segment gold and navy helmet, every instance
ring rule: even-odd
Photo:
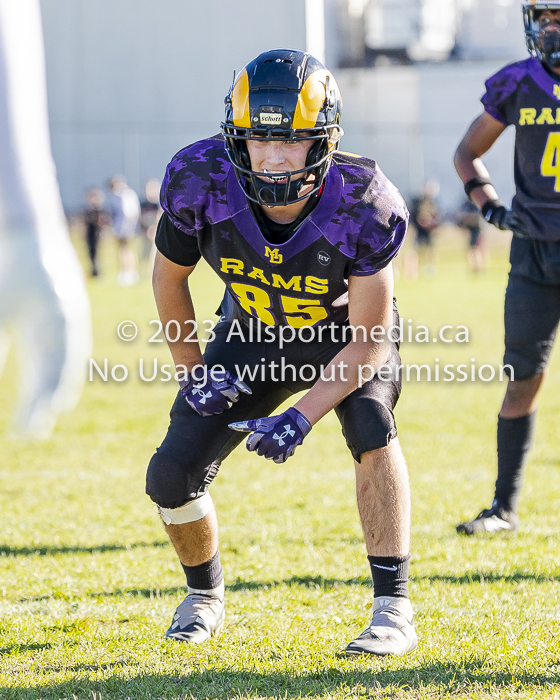
[[[555,68],[560,66],[560,30],[543,32],[539,24],[539,18],[541,13],[545,10],[557,11],[560,10],[560,0],[550,1],[546,2],[537,0],[524,0],[523,5],[523,15],[527,47],[530,53],[540,61],[546,63],[551,67]]]
[[[221,126],[228,155],[235,169],[239,181],[247,197],[256,203],[267,206],[283,206],[300,201],[319,191],[324,181],[334,152],[343,133],[340,124],[342,100],[335,79],[322,63],[308,53],[296,50],[276,49],[261,54],[253,60],[237,75],[225,100],[225,119]],[[252,170],[246,140],[263,138],[269,140],[291,141],[304,140],[314,141],[309,151],[305,167],[298,171],[275,174],[276,183],[262,180],[262,174]],[[313,188],[300,197],[301,187],[311,184]],[[294,179],[294,175],[302,173],[303,177]]]

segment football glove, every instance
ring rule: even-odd
[[[228,409],[239,399],[239,393],[252,394],[251,389],[235,374],[226,370],[211,370],[206,372],[202,381],[196,380],[192,375],[188,375],[179,381],[180,392],[187,402],[199,415],[204,416],[219,414]]]
[[[483,217],[488,223],[492,224],[501,230],[509,230],[515,235],[522,238],[528,238],[527,230],[524,223],[517,214],[507,207],[499,200],[489,200],[483,206],[481,212]]]
[[[310,431],[312,427],[306,417],[295,408],[291,408],[280,415],[232,423],[228,426],[234,430],[251,433],[246,442],[247,451],[257,451],[257,454],[280,464],[285,462],[289,457],[293,455],[297,446],[302,444],[303,440]]]

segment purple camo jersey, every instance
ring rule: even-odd
[[[318,204],[288,241],[278,244],[266,240],[257,224],[225,151],[222,136],[217,136],[193,144],[180,151],[169,164],[162,186],[161,203],[174,225],[185,234],[198,237],[199,251],[226,284],[241,318],[256,317],[267,325],[288,325],[297,328],[347,320],[347,299],[348,277],[374,274],[387,265],[397,254],[403,242],[408,222],[408,213],[401,195],[372,160],[344,153],[335,153]]]

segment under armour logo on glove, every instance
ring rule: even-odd
[[[274,432],[273,439],[277,441],[279,446],[283,446],[287,443],[284,440],[287,436],[292,437],[295,435],[295,431],[291,429],[290,424],[284,425],[285,432],[280,435]]]
[[[205,393],[203,389],[195,388],[191,391],[193,396],[196,395],[201,397],[198,399],[198,403],[202,405],[206,405],[206,400],[212,397],[212,392]]]
[[[191,375],[179,382],[181,389],[181,394],[192,408],[201,416],[207,416],[221,413],[231,407],[239,398],[239,393],[252,394],[251,389],[233,373],[226,370],[212,370],[206,372],[202,381],[198,381]]]
[[[234,430],[253,433],[247,439],[246,446],[249,451],[256,451],[259,455],[278,463],[283,463],[294,454],[296,447],[302,443],[304,438],[310,431],[312,427],[306,417],[295,408],[291,408],[278,416],[267,417],[232,423],[228,426]]]

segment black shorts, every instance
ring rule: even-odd
[[[527,240],[513,237],[510,255],[511,269],[505,299],[505,345],[504,364],[513,366],[515,380],[530,379],[542,373],[546,367],[553,345],[560,316],[560,242],[548,242],[536,240]]]
[[[325,332],[322,341],[303,342],[297,339],[280,349],[279,342],[243,342],[238,334],[232,334],[227,343],[231,322],[221,321],[215,329],[216,337],[207,346],[204,358],[207,367],[221,365],[234,373],[237,366],[260,367],[254,379],[245,378],[253,393],[249,395],[241,394],[238,402],[221,414],[203,417],[197,414],[179,393],[171,409],[171,420],[166,437],[151,459],[148,469],[146,492],[158,506],[176,508],[202,495],[215,477],[222,462],[248,435],[228,428],[228,423],[271,415],[279,405],[298,392],[308,389],[316,382],[311,371],[320,372],[344,346],[339,328],[336,342],[332,342],[329,333]],[[400,394],[400,358],[397,344],[393,344],[386,364],[393,369],[393,380],[385,381],[375,377],[353,392],[335,408],[347,444],[354,458],[359,461],[362,454],[386,446],[397,434],[393,411]],[[279,364],[271,377],[270,362]],[[398,327],[398,315],[395,308],[395,323]],[[282,361],[285,366],[283,378],[281,371]],[[296,369],[295,377],[290,365]]]

